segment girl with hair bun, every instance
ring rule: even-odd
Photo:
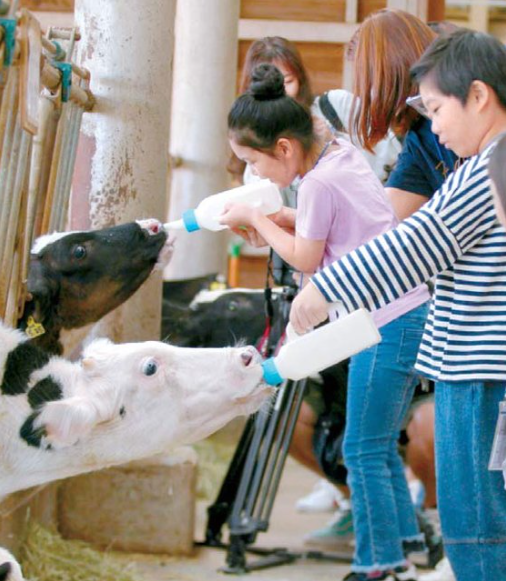
[[[255,40],[250,46],[246,54],[239,87],[239,94],[243,93],[249,88],[253,71],[259,64],[273,64],[279,69],[283,76],[286,93],[305,106],[311,107],[314,98],[309,78],[303,63],[302,58],[295,44],[282,37],[272,36]],[[241,184],[244,180],[247,184],[250,177],[246,164],[232,154],[227,165],[227,171]]]
[[[224,212],[221,221],[255,245],[268,244],[287,262],[302,273],[315,273],[365,242],[397,225],[397,218],[380,182],[365,159],[350,142],[337,138],[324,143],[314,135],[312,119],[308,109],[285,93],[282,74],[273,65],[263,64],[253,70],[249,89],[234,102],[228,117],[229,140],[232,150],[261,177],[270,179],[282,188],[301,177],[297,197],[297,210],[285,207],[275,215],[265,216],[250,207],[238,204],[232,205]],[[360,581],[374,575],[376,579],[416,579],[414,569],[405,559],[403,551],[418,543],[423,546],[397,446],[397,440],[417,381],[414,365],[426,317],[429,292],[424,284],[385,307],[379,308],[372,313],[383,337],[380,344],[353,357],[350,363],[348,382],[348,419],[345,438],[351,435],[359,444],[356,449],[363,463],[373,467],[372,474],[375,497],[371,506],[354,505],[353,509],[360,519],[366,518],[374,530],[374,546],[356,526],[357,552],[362,560],[351,578]],[[360,292],[360,280],[356,280],[357,292]]]

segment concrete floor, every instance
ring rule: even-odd
[[[156,556],[137,556],[135,561],[136,569],[144,581],[223,581],[227,579],[244,579],[250,581],[309,581],[315,579],[319,581],[335,581],[345,576],[349,569],[349,565],[332,562],[300,559],[293,563],[251,572],[243,575],[227,575],[217,570],[225,565],[225,552],[219,549],[197,548],[193,557],[182,559],[168,558],[164,559]],[[316,480],[315,476],[294,462],[289,460],[286,465],[273,510],[269,531],[258,535],[256,546],[265,548],[284,547],[296,551],[307,551],[302,542],[304,534],[325,524],[331,515],[327,514],[313,515],[305,515],[297,513],[294,508],[295,501],[310,490]],[[204,535],[207,503],[199,502],[197,509],[197,517],[195,538],[200,541]],[[248,554],[248,562],[253,561],[258,557]]]
[[[223,581],[227,579],[242,579],[250,581],[336,581],[343,578],[349,571],[349,564],[309,559],[300,559],[292,563],[255,571],[241,575],[227,575],[217,570],[225,564],[225,552],[219,549],[198,548],[192,558],[179,559],[150,556],[138,556],[135,561],[136,569],[144,581]],[[295,500],[309,492],[316,480],[315,476],[294,462],[289,460],[286,465],[274,507],[269,531],[258,535],[256,546],[265,548],[284,547],[294,551],[307,551],[302,542],[304,534],[325,524],[329,518],[329,514],[307,515],[297,513],[294,508]],[[199,540],[203,538],[206,519],[206,503],[198,503],[195,539]],[[255,555],[248,555],[248,562],[256,559]]]

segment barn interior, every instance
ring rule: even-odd
[[[227,168],[231,153],[227,137],[227,114],[238,92],[246,52],[253,41],[266,36],[282,36],[295,43],[308,70],[314,94],[340,88],[353,90],[353,68],[345,50],[362,20],[381,8],[397,8],[414,14],[425,22],[446,21],[506,39],[506,2],[459,0],[149,0],[135,6],[120,0],[0,0],[0,272],[0,320],[16,328],[30,297],[27,285],[31,246],[36,238],[47,233],[94,230],[154,217],[162,223],[176,220],[208,196],[237,186]],[[128,579],[144,581],[223,579],[228,547],[206,542],[207,511],[217,495],[245,424],[240,418],[192,449],[168,450],[164,457],[75,477],[10,494],[0,502],[0,545],[12,551],[38,581],[57,579],[49,566],[29,568],[44,550],[55,561],[67,542],[82,541],[87,544],[69,551],[67,579]],[[261,337],[265,327],[263,287],[277,285],[269,276],[270,260],[268,250],[251,247],[229,231],[176,232],[172,259],[111,313],[64,335],[65,356],[77,358],[84,340],[105,336],[116,342],[166,340],[190,347],[231,345],[236,339]],[[302,543],[305,532],[324,525],[329,515],[300,515],[293,509],[297,499],[307,493],[317,479],[290,458],[280,470],[280,487],[267,495],[275,503],[253,546],[267,549],[242,553],[249,563],[262,560],[259,569],[235,563],[226,571],[254,581],[280,579],[335,579],[347,572],[354,547],[335,555],[308,554]],[[189,306],[199,291],[220,291],[226,289],[246,289],[253,292],[218,304],[215,308]],[[228,333],[219,337],[219,317],[233,319]],[[421,557],[421,566],[428,571],[435,565]],[[111,564],[96,559],[111,555]]]

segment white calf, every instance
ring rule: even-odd
[[[84,350],[82,361],[72,363],[57,356],[52,357],[32,346],[20,332],[7,328],[0,323],[0,496],[35,485],[153,455],[165,451],[173,445],[188,443],[201,439],[220,428],[235,416],[249,414],[258,409],[271,391],[263,382],[259,356],[254,348],[194,349],[180,348],[159,342],[149,342],[114,345],[107,340],[97,340]]]

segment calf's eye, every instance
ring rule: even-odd
[[[77,245],[73,250],[73,256],[74,258],[79,260],[83,259],[86,255],[86,248],[81,245]]]
[[[151,376],[153,375],[157,372],[158,368],[158,364],[154,360],[151,359],[147,361],[143,364],[142,373],[147,376]]]

